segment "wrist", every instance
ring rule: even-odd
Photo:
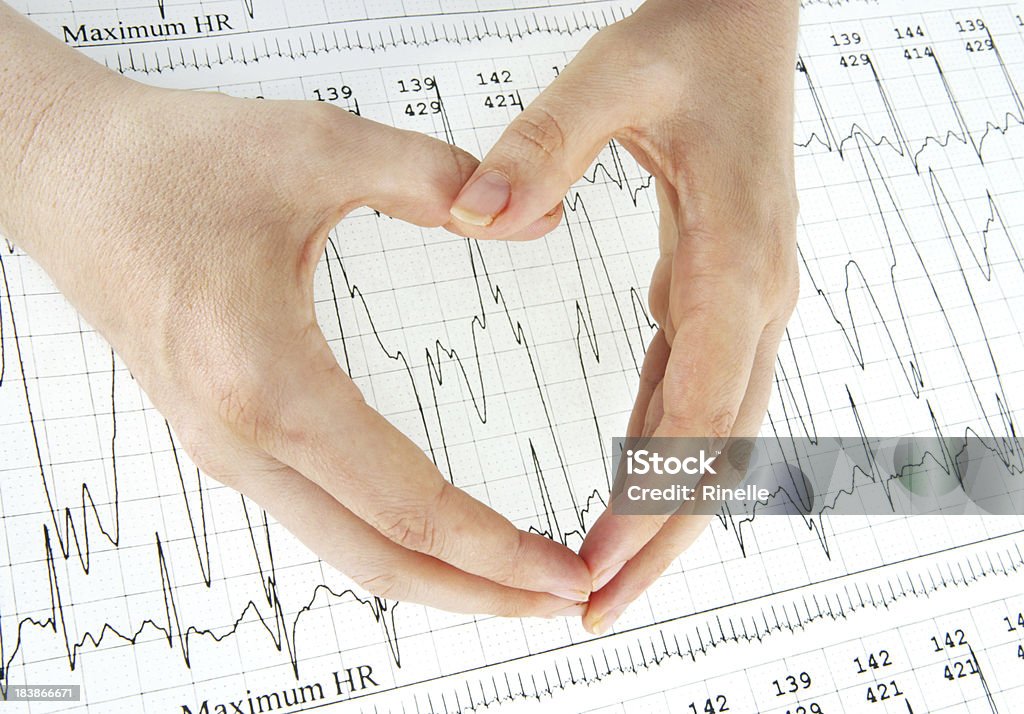
[[[8,113],[7,122],[0,121],[0,130],[12,139],[7,150],[0,153],[0,183],[5,197],[0,203],[0,228],[26,251],[32,253],[42,248],[61,211],[71,208],[69,200],[85,186],[103,179],[101,167],[96,167],[92,160],[98,149],[116,131],[114,125],[121,110],[121,98],[130,82],[98,68],[101,72],[65,72],[58,86],[49,85],[45,93],[37,98],[25,98]]]
[[[119,99],[134,83],[106,69],[61,43],[0,1],[0,23],[4,28],[0,41],[0,155],[0,232],[34,255],[45,250],[55,227],[54,221],[66,207],[65,198],[97,178],[95,169],[89,169],[89,158],[108,133],[108,127],[118,111]]]

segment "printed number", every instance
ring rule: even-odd
[[[982,18],[973,18],[955,21],[959,33],[965,33],[986,30],[986,25]]]
[[[1009,632],[1013,632],[1020,628],[1024,629],[1024,613],[1018,613],[1015,620],[1008,616],[1006,616],[1002,619],[1007,623]]]
[[[1019,645],[1018,647],[1017,654],[1018,658],[1024,660],[1024,645]]]
[[[834,47],[842,47],[861,44],[862,40],[862,36],[857,32],[853,32],[849,33],[842,33],[830,35]]]
[[[496,108],[515,107],[523,108],[523,103],[521,98],[519,92],[514,92],[507,94],[502,94],[490,95],[485,98],[483,104],[487,107],[492,109]]]
[[[995,49],[993,39],[989,38],[984,40],[972,40],[967,42],[965,48],[967,52],[982,52]]]
[[[477,73],[478,84],[481,86],[485,86],[488,84],[498,84],[509,83],[512,81],[511,76],[511,72],[507,70],[500,70],[492,73],[488,76],[486,76],[482,73]]]
[[[339,87],[332,86],[323,88],[318,88],[313,90],[313,95],[317,101],[327,102],[336,101],[340,99],[350,99],[353,95],[352,89],[346,85]]]
[[[908,60],[914,60],[934,57],[934,53],[930,45],[923,48],[917,47],[908,48],[904,53],[904,57]]]
[[[871,64],[871,60],[867,53],[858,54],[844,55],[840,60],[840,65],[846,68],[860,66],[866,66]]]
[[[794,693],[802,689],[806,689],[810,687],[812,683],[811,676],[806,672],[802,672],[798,675],[787,675],[780,683],[780,679],[772,681],[776,689],[776,696],[783,696]]]
[[[939,652],[946,648],[952,648],[968,644],[963,629],[956,629],[955,631],[945,633],[944,639],[940,642],[939,638],[934,635],[931,639],[935,647],[935,652]]]
[[[426,77],[420,78],[414,77],[409,79],[397,81],[400,93],[416,92],[426,90],[431,90],[436,88],[436,81],[434,77]]]
[[[441,113],[442,109],[441,101],[435,100],[428,102],[421,102],[411,103],[406,106],[404,113],[409,116],[423,116]]]
[[[964,660],[955,661],[945,666],[944,673],[944,677],[948,680],[952,681],[974,675],[978,674],[978,670],[973,658],[968,657]]]
[[[876,703],[886,701],[895,697],[903,696],[903,692],[899,688],[894,680],[888,683],[880,683],[868,687],[866,698],[869,703]]]
[[[713,698],[707,699],[702,708],[698,708],[698,704],[693,702],[689,704],[689,710],[695,714],[717,714],[721,712],[728,712],[730,710],[727,704],[727,698],[723,695],[718,695]]]
[[[859,657],[854,658],[854,662],[858,668],[858,674],[865,674],[869,669],[876,670],[885,667],[891,666],[891,660],[890,653],[886,650],[882,649],[877,654],[873,653],[869,654],[866,661],[866,668]]]
[[[801,705],[786,711],[786,714],[824,714],[824,710],[816,703],[812,703],[806,706]]]
[[[916,37],[920,37],[922,38],[926,36],[922,26],[919,25],[915,27],[909,26],[902,28],[898,27],[894,28],[897,38],[900,40],[912,39]]]

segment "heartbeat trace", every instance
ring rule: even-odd
[[[846,344],[852,372],[881,361],[896,365],[908,398],[920,403],[938,434],[944,427],[927,391],[931,384],[920,336],[914,336],[901,294],[910,276],[927,288],[914,299],[927,299],[937,310],[983,428],[989,434],[1017,434],[1012,402],[1002,382],[1000,360],[974,295],[978,285],[991,284],[998,274],[1019,281],[1024,267],[996,191],[985,187],[985,218],[977,224],[956,207],[945,182],[926,160],[929,152],[965,148],[983,168],[988,137],[1019,131],[1024,118],[1020,94],[997,46],[994,54],[1016,110],[988,121],[980,131],[969,126],[939,56],[932,57],[954,124],[938,135],[911,139],[878,66],[871,65],[872,80],[892,129],[874,137],[856,123],[843,132],[827,112],[810,67],[802,61],[799,71],[821,124],[797,148],[833,156],[861,175],[878,218],[885,250],[882,262],[849,258],[840,275],[829,277],[801,247],[803,275]],[[234,635],[243,621],[254,617],[299,675],[298,620],[325,601],[357,603],[380,625],[394,663],[401,665],[400,634],[395,630],[394,603],[318,584],[302,607],[289,615],[282,604],[266,515],[251,520],[248,504],[240,498],[262,596],[243,603],[232,626],[217,630],[183,621],[167,559],[166,539],[156,530],[150,545],[164,607],[129,628],[104,623],[72,637],[67,625],[63,560],[89,575],[93,540],[120,547],[122,507],[118,486],[119,406],[115,398],[120,377],[111,358],[110,380],[109,455],[114,498],[106,512],[85,480],[73,506],[60,503],[42,450],[20,335],[4,255],[0,255],[0,387],[11,391],[21,382],[20,400],[33,443],[36,470],[48,512],[39,537],[50,590],[49,616],[0,620],[0,664],[6,683],[28,630],[46,630],[62,641],[69,668],[74,669],[81,652],[115,640],[133,644],[152,630],[179,650],[185,667],[191,667],[190,644],[195,637],[221,641]],[[456,484],[461,480],[450,459],[444,407],[459,390],[479,424],[489,423],[489,400],[501,390],[490,382],[481,357],[484,338],[502,344],[525,372],[544,429],[523,444],[526,469],[536,489],[538,512],[531,529],[567,544],[578,540],[605,497],[596,489],[581,493],[574,487],[529,326],[508,300],[509,289],[490,272],[482,245],[465,240],[464,268],[472,283],[475,313],[465,320],[464,342],[440,337],[406,351],[393,345],[377,325],[372,291],[362,289],[333,236],[327,243],[324,260],[344,367],[352,369],[346,320],[366,326],[382,359],[399,366],[404,374],[434,463]],[[591,186],[606,185],[634,207],[652,181],[639,177],[614,143],[579,187],[566,198],[566,239],[572,256],[573,316],[573,359],[589,404],[590,444],[605,458],[607,445],[592,392],[593,371],[609,355],[625,354],[624,369],[635,374],[647,339],[657,328],[645,309],[642,287],[619,280],[605,255],[589,208]],[[258,57],[300,57],[347,48],[380,49],[405,44],[520,37],[536,32],[583,32],[592,22],[584,17],[574,28],[530,26],[469,28],[453,37],[401,36],[377,41],[326,36],[295,47],[265,44],[259,53],[199,58],[193,54],[122,67],[122,71],[153,72],[258,61]],[[788,333],[775,371],[779,405],[769,416],[769,433],[783,440],[789,432],[815,438],[817,425],[806,382],[810,373],[792,336]],[[919,243],[917,230],[900,203],[886,159],[895,157],[912,167],[943,230],[944,248],[958,267],[955,275],[934,276]],[[172,433],[165,434],[177,468],[178,497],[184,503],[195,566],[207,590],[213,583],[209,543],[210,513],[201,476],[183,468]],[[732,534],[742,554],[747,554],[757,520],[722,513],[717,526]],[[848,384],[840,404],[867,435],[856,388]],[[802,517],[828,558],[833,547],[820,521],[823,511]],[[1019,467],[1022,456],[1009,441],[994,446],[1007,467]],[[947,304],[949,295],[965,297],[970,310],[954,322]],[[979,361],[966,351],[964,334],[979,335],[985,358]],[[611,332],[599,330],[595,312],[601,305],[608,313]],[[862,333],[879,325],[885,339],[870,343]],[[774,495],[799,505],[802,494],[782,489]],[[992,261],[991,250],[1012,256],[1010,260]],[[694,647],[678,647],[678,655],[694,656]],[[989,419],[988,401],[994,400],[998,417]],[[442,117],[446,136],[452,138],[447,113]],[[594,277],[584,274],[584,263],[596,268]]]

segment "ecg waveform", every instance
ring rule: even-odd
[[[121,73],[158,74],[183,69],[201,70],[234,65],[250,66],[273,59],[301,60],[355,51],[381,52],[402,48],[422,48],[438,45],[457,46],[493,40],[511,42],[537,37],[570,37],[587,36],[626,16],[624,11],[597,12],[584,10],[564,18],[551,18],[535,12],[516,21],[489,20],[485,17],[457,23],[433,23],[429,27],[391,26],[387,29],[320,28],[285,38],[258,35],[248,42],[234,42],[214,47],[179,47],[169,53],[129,47],[126,52],[117,54],[115,64],[107,64]]]
[[[720,650],[726,651],[735,646],[758,646],[770,643],[781,634],[794,635],[805,632],[819,624],[842,622],[871,611],[887,610],[913,600],[926,601],[939,593],[976,584],[995,577],[1010,577],[1024,569],[1024,560],[1018,547],[1014,548],[989,563],[968,563],[962,572],[935,572],[928,581],[903,573],[872,588],[856,588],[819,600],[787,603],[780,608],[773,606],[742,618],[709,618],[682,636],[662,630],[644,633],[642,638],[624,647],[609,647],[600,657],[574,658],[570,652],[555,658],[562,666],[555,666],[550,677],[529,676],[473,689],[452,687],[441,707],[428,698],[416,698],[418,711],[433,713],[466,714],[521,700],[543,701],[556,698],[558,694],[598,685],[604,681],[620,682],[625,677],[640,677],[675,660],[697,663]],[[986,682],[984,698],[994,714],[1001,711]],[[972,647],[970,655],[979,661]]]
[[[1024,471],[1015,407],[1022,389],[1021,334],[1013,310],[1024,303],[1024,268],[1017,245],[1023,225],[1024,111],[1020,95],[1022,42],[1016,5],[987,4],[985,30],[961,38],[955,14],[939,11],[897,18],[929,36],[915,44],[870,39],[893,34],[887,16],[859,25],[857,51],[835,46],[860,16],[842,14],[857,1],[817,10],[830,21],[806,26],[796,74],[798,92],[796,148],[803,206],[799,253],[804,293],[776,364],[775,390],[764,431],[791,454],[799,437],[902,433],[983,436],[1010,472]],[[450,632],[480,644],[479,665],[547,651],[527,624],[447,618],[366,595],[323,567],[247,501],[211,483],[195,469],[116,356],[64,307],[45,302],[53,295],[23,255],[10,248],[0,259],[0,486],[9,580],[0,590],[0,692],[20,680],[87,675],[115,645],[129,645],[134,657],[202,685],[257,668],[292,684],[339,658],[388,672],[385,689],[462,669],[437,660],[435,640]],[[606,501],[610,439],[623,430],[646,344],[657,328],[647,310],[645,285],[657,251],[652,179],[613,141],[565,201],[565,224],[548,240],[513,247],[424,234],[368,211],[353,215],[330,235],[315,286],[318,319],[341,363],[380,410],[420,444],[449,480],[507,513],[520,525],[576,548]],[[610,8],[525,11],[466,20],[260,32],[248,36],[108,48],[96,59],[148,82],[194,77],[193,84],[239,94],[310,99],[319,82],[340,80],[353,92],[353,111],[482,150],[511,115],[486,108],[475,75],[505,65],[516,82],[499,90],[530,98],[589,35],[626,14]],[[907,523],[899,527],[923,534],[913,554],[885,524],[868,529],[829,519],[827,500],[785,521],[722,512],[709,533],[658,584],[674,596],[648,599],[640,624],[662,623],[962,546],[971,538]],[[766,623],[746,631],[653,650],[653,660],[607,668],[607,673],[648,671],[664,658],[693,658],[725,641],[759,642],[784,625]],[[1019,572],[1019,550],[965,578],[940,576],[941,587],[978,587],[983,574]],[[148,663],[119,705],[178,701],[147,684]],[[511,698],[542,697],[590,680],[572,673],[570,680],[509,690]],[[932,591],[931,586],[895,581],[892,601],[883,593],[873,608]],[[852,601],[785,626],[800,628],[868,606]],[[969,526],[994,538],[1022,527],[1014,518]],[[429,91],[406,97],[394,84],[409,77],[434,77]],[[372,57],[381,68],[338,72],[341,57]],[[584,635],[559,623],[541,637],[573,644]],[[486,693],[448,711],[474,711],[506,700]],[[438,112],[424,119],[403,110],[417,100],[437,102]],[[782,486],[774,496],[799,506],[808,495]],[[206,671],[238,649],[237,669]]]

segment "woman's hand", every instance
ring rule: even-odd
[[[513,122],[476,171],[452,207],[453,229],[476,238],[528,238],[550,230],[560,220],[560,200],[611,138],[617,139],[655,177],[660,211],[660,257],[651,280],[648,302],[661,328],[647,350],[638,397],[628,428],[628,436],[753,436],[758,434],[770,396],[776,352],[798,294],[795,224],[797,212],[792,141],[793,84],[798,7],[794,0],[649,0],[633,16],[606,29],[593,38],[550,87]],[[646,517],[604,513],[589,531],[580,553],[594,574],[594,590],[584,622],[592,631],[601,632],[704,530],[706,516]]]
[[[376,595],[465,612],[511,615],[582,614],[591,583],[587,568],[577,555],[546,538],[517,530],[507,519],[448,484],[424,453],[367,405],[332,353],[314,317],[312,279],[329,231],[352,209],[364,205],[425,227],[446,224],[450,204],[478,163],[472,157],[435,139],[381,125],[324,104],[233,99],[219,94],[169,91],[142,86],[110,73],[57,43],[1,4],[0,60],[0,120],[13,141],[0,151],[0,227],[46,269],[63,293],[112,344],[202,471],[252,498],[326,560]],[[67,79],[54,102],[35,103],[18,91],[17,64],[26,57],[58,65],[50,75]]]

